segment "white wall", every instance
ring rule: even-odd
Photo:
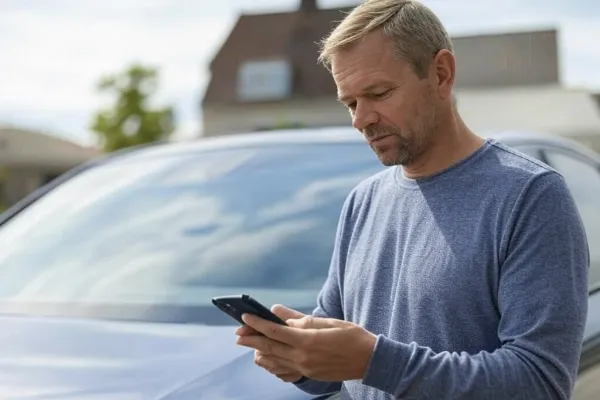
[[[351,118],[347,110],[334,99],[328,98],[304,101],[298,100],[294,101],[263,104],[248,104],[232,106],[213,106],[205,107],[203,111],[203,136],[210,136],[253,131],[260,127],[273,126],[282,123],[302,123],[310,126],[345,125],[351,125]]]
[[[538,86],[479,90],[460,90],[456,92],[459,110],[466,123],[475,131],[523,130],[560,135],[573,138],[600,151],[600,110],[588,91],[582,90],[567,89],[555,86],[543,87]],[[302,122],[312,125],[351,125],[351,119],[346,109],[331,98],[306,101],[283,102],[259,105],[241,105],[230,107],[207,107],[204,111],[204,135],[209,136],[252,131],[261,126],[275,125],[279,122]]]
[[[458,107],[461,115],[467,124],[474,130],[507,130],[520,129],[532,131],[537,131],[566,136],[595,135],[600,137],[600,110],[589,92],[582,90],[574,90],[557,87],[535,87],[531,88],[507,88],[492,90],[457,91]]]

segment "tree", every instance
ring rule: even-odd
[[[115,75],[109,75],[102,78],[99,83],[98,90],[103,93],[108,92],[116,97],[113,105],[108,109],[99,111],[94,117],[92,128],[97,134],[105,151],[109,152],[128,147],[168,139],[174,130],[174,113],[172,107],[152,109],[148,102],[155,93],[158,85],[158,73],[156,69],[144,67],[140,65],[133,65],[123,72]]]

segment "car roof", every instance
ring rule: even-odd
[[[363,137],[355,128],[344,126],[332,127],[313,128],[303,129],[285,129],[260,132],[240,133],[209,137],[179,142],[157,143],[128,149],[112,154],[111,159],[158,157],[241,148],[278,146],[283,145],[360,143],[365,141]],[[600,156],[586,147],[570,139],[544,133],[526,131],[513,130],[509,131],[494,131],[478,133],[482,137],[495,139],[509,146],[541,144],[548,146],[567,148],[585,155],[600,162]]]

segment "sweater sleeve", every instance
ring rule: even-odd
[[[548,172],[533,179],[522,192],[513,209],[511,219],[503,235],[501,247],[503,251],[498,292],[498,306],[501,317],[498,332],[500,347],[491,353],[483,351],[476,354],[449,352],[436,352],[417,343],[401,343],[379,335],[368,369],[362,383],[403,399],[475,399],[506,400],[569,399],[577,376],[578,364],[587,313],[589,252],[583,225],[573,199],[562,176],[554,172]]]
[[[334,247],[327,278],[317,298],[317,305],[312,315],[318,317],[339,319],[344,320],[344,314],[342,304],[342,280],[350,238],[352,230],[352,209],[354,201],[354,190],[348,197],[343,205],[334,242]],[[310,379],[303,379],[294,384],[300,389],[310,394],[317,395],[338,392],[341,388],[341,382],[327,382]]]

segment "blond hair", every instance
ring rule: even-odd
[[[379,29],[392,40],[398,58],[409,63],[419,77],[424,78],[435,54],[443,49],[453,50],[451,40],[445,28],[437,16],[427,7],[418,1],[408,0],[367,0],[362,4],[358,6],[344,18],[338,26],[321,43],[319,61],[330,69],[333,55],[339,51],[348,47],[365,37],[368,33]]]

